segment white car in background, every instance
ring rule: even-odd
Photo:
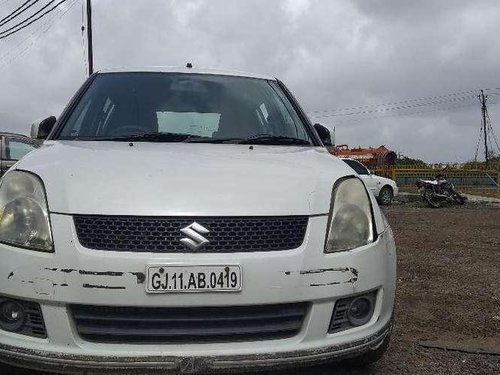
[[[327,128],[312,125],[284,84],[272,77],[190,69],[153,69],[108,71],[92,74],[57,121],[52,117],[34,124],[31,136],[46,139],[41,148],[27,155],[4,175],[0,183],[0,361],[37,370],[53,370],[68,374],[121,373],[203,374],[298,366],[349,359],[358,365],[374,362],[385,352],[391,334],[396,280],[396,250],[392,231],[372,194],[350,167],[328,153],[323,143],[329,136]]]
[[[398,186],[394,180],[376,175],[357,160],[350,158],[341,158],[344,162],[350,166],[362,179],[378,200],[381,205],[390,205],[393,199],[398,193]]]

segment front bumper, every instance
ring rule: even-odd
[[[376,242],[353,251],[324,255],[323,249],[327,223],[327,216],[311,217],[303,246],[294,250],[264,253],[202,254],[146,254],[103,252],[86,249],[78,243],[71,216],[51,214],[51,218],[56,250],[54,254],[46,254],[0,245],[0,295],[39,303],[44,317],[48,338],[43,339],[0,331],[0,361],[39,370],[48,370],[66,373],[102,373],[106,368],[110,373],[137,372],[144,369],[148,373],[196,373],[221,372],[228,369],[239,371],[273,367],[284,367],[322,362],[357,355],[377,347],[389,333],[394,303],[396,259],[394,243],[390,229],[380,234]],[[292,338],[246,342],[170,344],[98,343],[85,341],[79,336],[68,306],[72,304],[151,307],[160,306],[231,306],[277,304],[307,301],[310,307],[301,331]],[[241,264],[243,271],[243,290],[238,293],[145,294],[144,276],[146,264],[170,264]],[[334,306],[339,298],[378,289],[374,314],[371,320],[363,326],[331,334],[328,330]]]
[[[0,344],[0,360],[11,365],[20,365],[27,368],[66,374],[124,374],[128,373],[167,374],[197,374],[218,373],[230,370],[234,372],[244,372],[273,369],[282,369],[341,360],[362,354],[379,347],[390,334],[392,329],[392,320],[384,328],[375,334],[364,339],[346,344],[340,344],[314,349],[264,354],[225,355],[208,357],[182,356],[173,356],[113,357],[56,354],[45,351],[23,349]]]

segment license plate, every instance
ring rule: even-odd
[[[147,266],[147,277],[146,292],[151,293],[184,292],[214,292],[218,291],[235,292],[242,290],[241,269],[239,265],[225,265],[195,266],[173,265]]]

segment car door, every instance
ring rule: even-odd
[[[4,173],[11,167],[19,160],[28,153],[34,150],[37,146],[32,143],[28,142],[21,139],[10,137],[3,137],[2,162],[2,174]]]

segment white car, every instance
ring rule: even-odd
[[[367,168],[361,163],[354,159],[350,158],[342,158],[342,160],[352,168],[362,179],[378,200],[381,205],[390,205],[393,199],[399,192],[398,186],[394,180],[376,175]]]
[[[69,373],[203,373],[289,367],[348,359],[359,365],[376,361],[385,350],[391,333],[396,277],[396,251],[392,232],[371,193],[347,165],[329,154],[321,142],[327,131],[319,126],[313,127],[286,87],[274,77],[196,69],[153,69],[103,71],[90,76],[55,123],[53,118],[32,124],[32,137],[46,139],[42,147],[26,156],[1,178],[0,192],[0,361],[33,369]]]

